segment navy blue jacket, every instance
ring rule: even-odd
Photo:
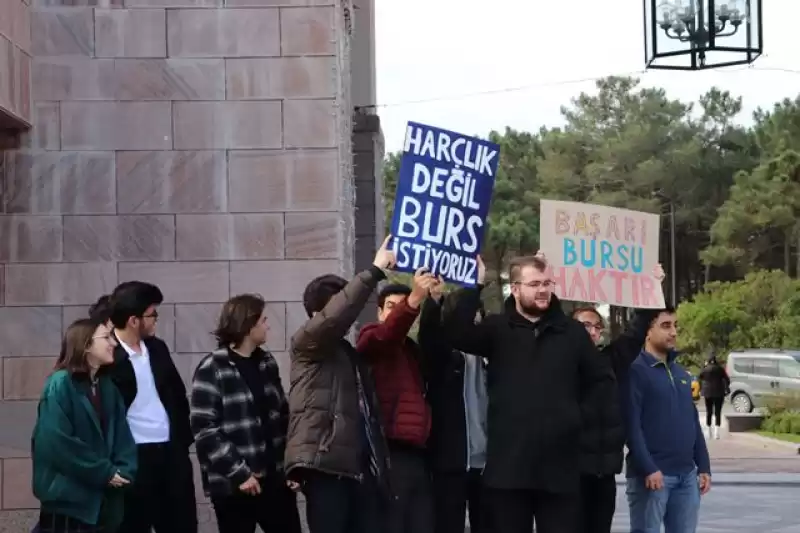
[[[658,471],[667,476],[683,475],[697,467],[699,473],[710,473],[710,459],[691,391],[691,375],[676,362],[677,353],[671,353],[665,363],[643,350],[631,366],[627,387],[627,407],[626,411],[629,451],[627,477],[648,476]]]

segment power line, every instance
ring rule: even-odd
[[[434,97],[363,106],[360,106],[356,109],[380,109],[385,108],[445,101],[454,101],[471,98],[518,92],[598,81],[612,76],[617,77],[626,77],[641,76],[654,73],[652,71],[640,70],[622,73],[548,82],[538,83],[480,91],[451,95],[445,95]],[[800,70],[780,67],[761,67],[750,65],[742,68],[714,71],[718,73],[737,73],[750,70],[780,72],[800,75]]]

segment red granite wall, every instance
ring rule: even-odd
[[[30,0],[0,0],[0,136],[6,136],[1,131],[25,129],[30,123],[31,117],[30,83],[31,65]]]
[[[312,276],[327,272],[352,273],[355,260],[356,199],[351,146],[352,120],[349,25],[343,13],[353,5],[345,0],[30,0],[31,43],[19,32],[13,57],[31,57],[31,130],[21,138],[21,148],[0,152],[0,521],[0,532],[25,530],[37,504],[30,493],[29,439],[39,390],[52,365],[64,327],[86,311],[88,304],[123,280],[140,279],[159,284],[166,297],[158,327],[187,380],[203,353],[212,348],[209,332],[221,303],[235,292],[259,291],[269,302],[271,332],[269,343],[287,374],[287,339],[304,317],[300,300],[303,287]],[[5,11],[0,11],[0,106],[3,101],[6,36]],[[28,6],[19,0],[0,0],[1,10],[11,3],[23,27]],[[371,211],[362,212],[375,227],[374,186],[363,200]],[[363,165],[360,181],[369,185],[377,169]],[[375,247],[362,231],[363,256]],[[24,112],[24,97],[16,105]]]

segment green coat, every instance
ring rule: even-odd
[[[104,435],[95,410],[88,397],[89,384],[87,380],[74,379],[64,370],[59,370],[49,377],[45,384],[40,401],[37,421],[33,433],[33,493],[41,503],[42,510],[67,515],[89,524],[101,523],[113,531],[121,523],[124,510],[123,489],[109,487],[109,482],[117,471],[122,477],[133,481],[137,467],[137,453],[135,444],[126,420],[126,412],[122,397],[110,379],[101,377],[98,384],[106,429]]]

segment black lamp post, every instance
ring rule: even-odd
[[[700,70],[728,66],[750,64],[761,55],[763,48],[762,25],[762,0],[644,0],[645,56],[647,68],[675,70]]]

